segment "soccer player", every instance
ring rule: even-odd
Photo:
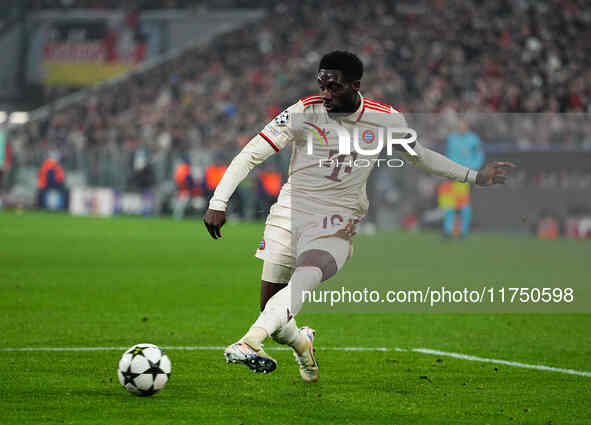
[[[453,235],[456,216],[456,211],[459,211],[461,223],[460,238],[466,238],[469,232],[472,215],[472,209],[470,203],[470,184],[467,182],[449,181],[441,184],[438,189],[440,208],[444,209],[443,228],[444,237],[448,238]],[[447,139],[446,156],[451,159],[460,164],[477,170],[483,165],[484,157],[480,139],[477,134],[469,129],[466,121],[462,119],[458,120],[457,131],[452,132]]]
[[[361,156],[353,150],[349,155],[339,154],[338,131],[333,131],[335,125],[361,134],[365,152],[378,144],[376,134],[380,128],[407,128],[403,115],[390,106],[365,97],[359,92],[364,65],[354,53],[335,51],[325,55],[320,62],[316,78],[321,93],[303,98],[280,114],[263,128],[232,161],[211,199],[203,221],[213,239],[220,239],[227,203],[237,186],[253,168],[278,151],[289,146],[292,150],[288,181],[283,186],[276,202],[270,209],[263,238],[255,255],[263,261],[261,285],[261,314],[243,337],[225,349],[226,362],[244,364],[256,372],[272,372],[278,365],[263,349],[261,344],[269,337],[292,348],[303,379],[309,382],[317,382],[319,373],[313,347],[315,331],[308,327],[298,328],[294,317],[301,309],[303,291],[311,291],[338,271],[350,257],[355,226],[364,216],[368,208],[365,186],[372,167],[354,165],[358,157],[367,160],[377,160],[379,152]],[[406,155],[410,162],[429,171],[455,180],[485,185],[505,182],[506,168],[514,165],[506,162],[494,162],[476,172],[414,142],[408,145],[417,156]],[[316,139],[307,139],[308,132],[313,132]]]

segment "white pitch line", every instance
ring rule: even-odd
[[[19,348],[11,347],[7,348],[0,348],[0,352],[40,352],[51,351],[64,352],[93,351],[100,351],[121,350],[125,350],[130,347],[17,347]]]
[[[504,360],[479,357],[475,356],[458,353],[448,352],[424,348],[415,348],[410,351],[426,354],[450,357],[464,360],[491,363],[529,369],[541,370],[588,377],[591,377],[591,372],[581,371],[570,369],[559,368],[536,364],[529,364]]]
[[[552,367],[544,365],[523,363],[498,359],[487,358],[458,353],[441,351],[427,348],[415,348],[407,349],[395,347],[394,348],[378,347],[322,347],[321,350],[338,351],[388,352],[392,351],[401,352],[413,352],[431,355],[435,355],[454,358],[462,360],[482,362],[505,365],[514,367],[546,371],[568,374],[587,377],[591,377],[591,372],[569,369]],[[93,351],[120,351],[128,349],[130,347],[116,346],[108,347],[28,347],[0,348],[0,352],[70,352]],[[162,348],[169,350],[212,351],[223,350],[225,346],[162,346]],[[291,350],[288,347],[267,347],[271,351],[282,351]]]

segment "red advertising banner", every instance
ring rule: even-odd
[[[49,85],[59,85],[80,86],[94,84],[111,78],[130,70],[137,64],[143,61],[146,56],[147,36],[143,34],[136,15],[122,16],[120,19],[71,20],[61,20],[52,22],[42,45],[42,58],[41,65],[44,71],[44,82]]]

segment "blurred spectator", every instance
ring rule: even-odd
[[[185,156],[175,169],[174,177],[177,188],[177,197],[174,206],[174,215],[178,220],[183,218],[193,196],[199,196],[202,192],[200,186],[195,183],[191,170],[189,158]]]
[[[227,168],[225,158],[219,154],[214,156],[214,160],[212,164],[207,167],[205,171],[205,178],[204,187],[205,185],[206,198],[209,199],[213,194],[217,186],[221,180]]]
[[[65,184],[65,175],[63,170],[59,163],[59,154],[54,152],[45,160],[38,173],[38,208],[55,210],[62,209],[67,209],[68,205],[68,193]]]
[[[152,166],[150,162],[150,152],[147,144],[142,142],[134,150],[132,158],[132,167],[133,173],[132,180],[134,183],[135,187],[143,191],[151,188],[153,181],[153,173]]]
[[[276,202],[276,199],[279,194],[282,184],[282,180],[281,173],[276,169],[272,167],[265,167],[257,175],[257,194],[258,204],[256,207],[256,211],[262,213],[259,218],[263,217],[269,209],[272,204]]]
[[[228,167],[226,158],[223,154],[218,153],[214,155],[212,163],[205,169],[204,182],[204,193],[205,199],[209,200],[210,199]],[[252,214],[249,209],[252,199],[252,195],[249,193],[245,193],[244,186],[245,182],[242,183],[234,193],[230,199],[228,211],[230,215],[252,218]]]
[[[540,214],[538,221],[535,226],[535,233],[539,239],[549,239],[553,240],[559,238],[561,234],[561,223],[559,217],[550,210],[543,210]]]
[[[5,129],[0,124],[0,210],[2,207],[2,198],[4,186],[4,181],[5,175],[8,175],[11,166],[12,158],[12,152],[11,147],[7,139]]]
[[[591,239],[591,208],[584,205],[576,205],[569,208],[566,221],[566,233],[567,237],[575,239]]]

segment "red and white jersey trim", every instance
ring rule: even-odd
[[[318,94],[317,95],[313,95],[306,97],[300,99],[300,101],[305,105],[303,106],[308,106],[312,104],[314,104],[323,103],[322,96]]]
[[[279,148],[270,138],[261,131],[261,132],[258,133],[262,138],[266,140],[269,145],[277,152],[279,152],[280,149]]]
[[[362,103],[361,110],[358,117],[356,121],[360,121],[363,115],[366,110],[373,111],[382,112],[388,114],[392,113],[395,111],[401,112],[398,109],[387,104],[367,98],[362,96]],[[321,94],[317,94],[301,98],[300,100],[305,107],[315,104],[323,104],[323,99]]]
[[[386,104],[364,97],[362,97],[363,106],[361,111],[356,121],[360,121],[366,110],[373,111],[382,112],[388,114],[392,113],[396,108]]]

